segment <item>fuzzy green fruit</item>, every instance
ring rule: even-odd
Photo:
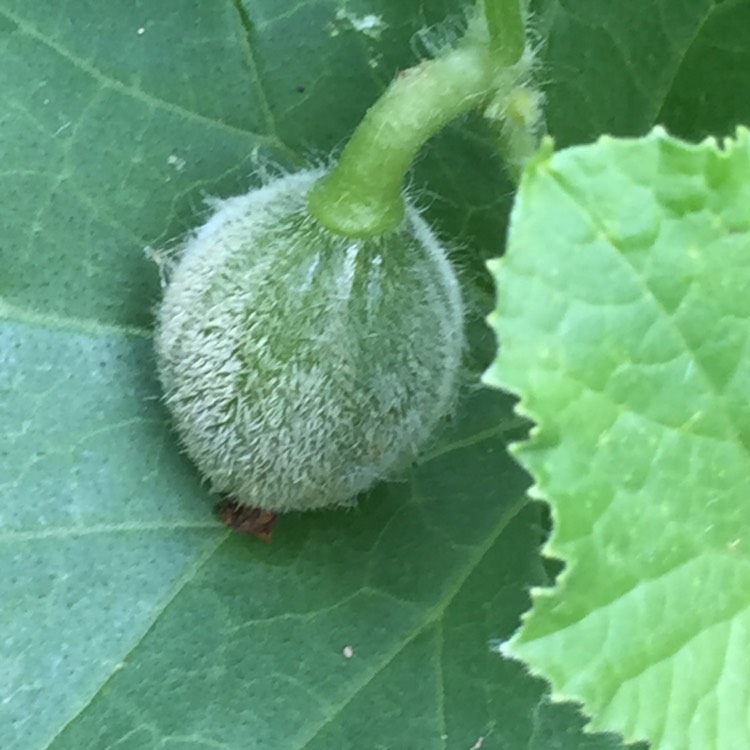
[[[328,232],[308,213],[307,192],[321,172],[308,171],[281,178],[262,188],[219,203],[215,214],[185,245],[173,271],[158,313],[156,344],[158,365],[167,403],[184,447],[217,492],[231,494],[239,503],[282,512],[340,504],[392,474],[414,457],[454,402],[463,343],[462,308],[458,283],[442,247],[412,206],[399,229],[372,239],[351,239]]]

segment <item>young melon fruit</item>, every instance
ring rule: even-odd
[[[368,239],[351,239],[328,232],[308,211],[306,193],[322,172],[311,170],[279,178],[267,186],[218,203],[216,212],[185,244],[173,270],[157,315],[156,346],[158,367],[168,406],[185,449],[217,492],[229,494],[240,504],[276,511],[305,510],[344,503],[411,461],[454,402],[463,344],[462,305],[456,276],[441,245],[411,205],[401,226],[384,235]]]

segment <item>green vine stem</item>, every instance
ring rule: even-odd
[[[490,50],[486,21],[480,12],[472,18],[465,35],[456,47],[437,57],[402,72],[366,114],[345,148],[336,167],[313,187],[309,194],[309,210],[328,229],[338,234],[354,237],[376,236],[398,226],[404,217],[402,186],[407,172],[418,151],[428,139],[453,119],[485,102],[505,82],[504,70]]]
[[[484,0],[484,8],[490,40],[490,48],[494,57],[499,64],[509,67],[519,61],[524,51],[526,42],[526,34],[522,4],[522,0]]]
[[[496,123],[507,122],[498,146],[514,174],[534,147],[534,122],[511,116],[518,89],[530,81],[534,65],[533,53],[527,53],[524,19],[527,0],[478,0],[464,36],[455,46],[437,57],[402,72],[366,114],[344,149],[336,167],[314,185],[308,195],[309,211],[320,223],[334,233],[355,238],[365,238],[382,234],[398,226],[404,218],[403,184],[410,165],[425,142],[453,119],[478,106],[490,106],[485,115]],[[519,132],[529,127],[529,133]]]

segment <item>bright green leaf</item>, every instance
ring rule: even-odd
[[[691,146],[656,130],[642,140],[600,139],[595,145],[540,154],[526,172],[517,197],[505,259],[494,264],[499,304],[491,319],[501,342],[500,355],[487,378],[521,396],[520,411],[537,422],[529,441],[516,445],[517,456],[535,479],[534,494],[551,502],[555,528],[545,552],[565,562],[555,589],[535,589],[533,609],[505,649],[551,679],[555,697],[580,699],[597,729],[621,732],[627,738],[651,740],[657,750],[742,750],[750,746],[750,504],[750,294],[750,137],[745,129],[721,148],[713,141]]]

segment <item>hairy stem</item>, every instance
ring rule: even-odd
[[[522,56],[525,46],[526,36],[522,5],[522,0],[484,0],[484,9],[490,37],[490,47],[493,55],[498,63],[504,66],[510,66],[516,63]]]
[[[313,187],[309,195],[310,212],[325,226],[338,234],[355,237],[375,236],[396,227],[403,220],[404,208],[401,192],[407,170],[424,143],[451,120],[482,103],[495,91],[502,69],[489,47],[484,19],[479,13],[473,20],[460,44],[434,60],[426,61],[401,73],[367,113],[345,148],[336,167]]]

